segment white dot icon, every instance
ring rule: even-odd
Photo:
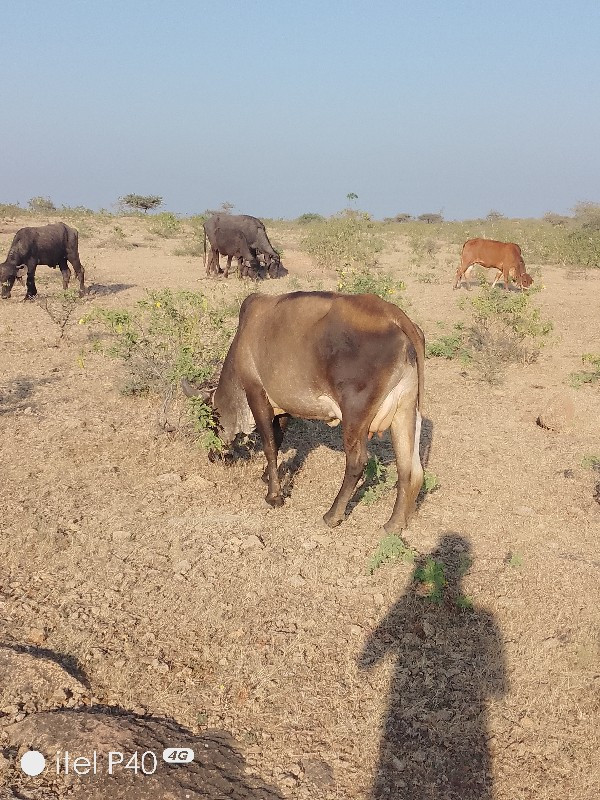
[[[35,750],[31,750],[24,753],[20,760],[20,766],[22,771],[27,775],[33,777],[42,773],[46,765],[46,761],[44,755],[40,752]]]

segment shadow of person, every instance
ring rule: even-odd
[[[373,800],[493,800],[491,764],[487,741],[487,699],[505,694],[506,684],[502,637],[491,613],[470,605],[461,590],[461,581],[471,562],[469,544],[462,536],[450,533],[443,536],[437,548],[415,565],[410,586],[368,638],[358,660],[360,669],[370,669],[391,652],[396,662],[390,685],[388,708],[382,723],[379,759],[372,792]]]

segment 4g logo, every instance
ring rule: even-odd
[[[194,758],[194,751],[190,748],[172,747],[164,750],[162,756],[164,761],[169,764],[188,764],[192,762]]]

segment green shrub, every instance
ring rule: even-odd
[[[0,204],[0,220],[5,221],[13,218],[19,215],[24,213],[24,209],[23,209],[17,204]]]
[[[235,327],[239,303],[235,303],[225,308],[212,306],[202,294],[189,291],[175,291],[167,290],[149,291],[146,299],[139,301],[133,310],[97,308],[80,321],[92,325],[95,349],[123,362],[130,374],[123,390],[128,394],[155,393],[162,396],[164,409],[172,400],[174,391],[182,377],[197,383],[205,382],[213,376],[224,358]],[[210,410],[198,397],[189,400],[189,409],[193,424],[201,443],[213,449],[217,448]]]
[[[163,238],[172,238],[178,235],[181,231],[181,223],[173,213],[169,212],[163,212],[153,216],[149,228],[150,232]]]
[[[56,208],[53,202],[49,197],[38,196],[31,198],[28,202],[28,206],[31,211],[35,213],[51,213],[56,211]]]
[[[465,344],[465,333],[464,326],[458,323],[454,325],[452,334],[441,336],[433,341],[427,342],[425,351],[428,358],[435,357],[449,359],[458,358],[463,361],[467,361],[471,358]]]
[[[376,226],[365,214],[352,212],[344,212],[321,222],[313,222],[307,228],[302,241],[303,246],[320,267],[328,269],[354,268],[362,269],[374,266],[376,254],[383,250],[383,241],[377,233]]]
[[[321,215],[317,213],[308,212],[301,215],[297,218],[296,223],[303,225],[309,224],[315,222],[322,222],[325,218]]]
[[[337,291],[353,294],[372,293],[401,307],[403,303],[401,294],[406,288],[403,282],[395,279],[388,275],[369,270],[365,268],[357,269],[345,268],[336,270],[338,277]]]
[[[490,383],[499,383],[506,363],[530,363],[536,360],[543,345],[552,328],[552,322],[542,320],[540,310],[532,305],[531,298],[532,293],[510,292],[490,287],[485,283],[479,295],[469,302],[473,320],[467,330],[467,345],[471,360],[483,379]]]

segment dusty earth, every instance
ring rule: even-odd
[[[457,361],[427,360],[425,405],[429,466],[441,487],[426,497],[404,538],[407,544],[445,564],[449,595],[471,598],[473,609],[460,611],[454,602],[432,605],[416,593],[411,564],[396,560],[368,574],[367,563],[379,543],[395,497],[392,491],[371,507],[357,502],[341,527],[330,531],[319,521],[340,486],[344,463],[339,431],[311,423],[295,422],[284,445],[284,458],[298,463],[284,508],[272,509],[263,502],[262,455],[228,468],[210,461],[186,434],[160,429],[157,398],[127,398],[119,393],[124,367],[89,348],[89,331],[73,317],[63,335],[39,303],[22,304],[22,285],[0,307],[0,530],[0,798],[180,797],[399,798],[595,800],[599,794],[600,696],[600,511],[597,473],[584,458],[600,454],[600,394],[597,385],[569,388],[568,374],[580,368],[581,353],[599,351],[600,272],[534,265],[545,288],[535,299],[554,324],[554,334],[536,364],[511,367],[499,387],[480,382]],[[152,236],[143,218],[125,218],[88,224],[79,248],[92,291],[80,306],[131,307],[151,288],[173,287],[235,295],[239,281],[203,280],[200,258],[172,255],[180,241]],[[51,775],[25,777],[17,767],[20,753],[36,746],[51,758],[57,749],[158,749],[173,730],[177,745],[227,740],[228,761],[207,755],[205,767],[159,767],[159,777],[123,777],[119,792],[103,780]],[[431,266],[431,283],[422,283],[401,242],[390,240],[381,264],[406,283],[411,315],[432,339],[464,317],[451,286],[458,250],[442,249]],[[335,287],[335,276],[321,273],[300,248],[297,230],[280,225],[271,237],[283,248],[288,277],[259,286],[269,292]],[[558,397],[568,411],[556,430],[541,428],[535,420]],[[40,298],[59,292],[60,274],[38,268]],[[5,254],[14,231],[31,218],[0,225],[0,251]],[[108,713],[100,737],[81,720]],[[389,461],[389,442],[371,448]]]

